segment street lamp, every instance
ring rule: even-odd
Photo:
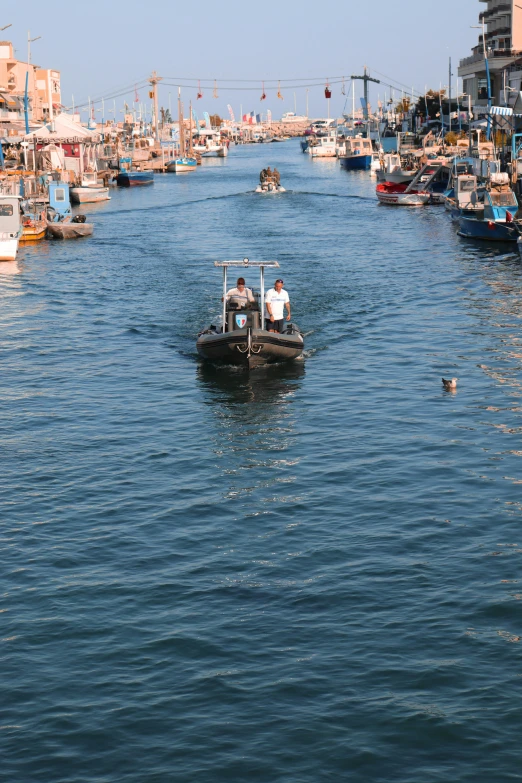
[[[486,74],[487,89],[488,109],[487,139],[489,141],[491,133],[491,116],[490,111],[492,103],[491,100],[491,90],[489,66],[487,54],[484,19],[483,17],[481,26],[469,26],[475,29],[482,29],[482,34],[484,55]]]

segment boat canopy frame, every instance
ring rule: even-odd
[[[261,315],[261,329],[265,330],[265,322],[264,293],[265,289],[264,284],[264,272],[265,268],[279,268],[279,264],[276,260],[268,261],[252,261],[245,257],[243,260],[219,261],[214,261],[214,267],[223,268],[223,322],[222,331],[225,332],[226,326],[226,305],[227,283],[227,272],[228,268],[245,269],[254,268],[258,268],[260,272],[260,287],[261,301],[260,305]]]

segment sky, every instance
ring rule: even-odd
[[[106,98],[105,114],[115,105],[120,120],[125,99],[131,106],[135,98],[135,83],[140,103],[150,102],[144,82],[154,69],[164,79],[159,88],[160,105],[175,108],[178,84],[183,84],[182,95],[185,104],[192,100],[199,114],[206,111],[228,117],[228,103],[236,114],[271,110],[275,119],[296,106],[298,114],[305,114],[307,90],[310,117],[326,116],[328,106],[323,92],[328,78],[332,83],[331,116],[340,116],[344,107],[351,111],[350,75],[362,73],[364,64],[382,83],[370,85],[370,103],[390,98],[391,88],[384,83],[398,85],[393,97],[400,99],[402,86],[417,93],[448,84],[448,64],[451,56],[455,92],[458,63],[477,42],[479,31],[473,28],[484,5],[477,0],[329,0],[265,0],[261,3],[241,0],[193,0],[185,3],[168,0],[101,0],[52,6],[33,0],[1,0],[0,27],[13,24],[0,35],[14,43],[17,58],[27,61],[27,37],[42,37],[31,45],[31,62],[61,71],[62,104],[86,104],[89,98]],[[202,85],[203,99],[196,100],[198,80]],[[357,83],[357,104],[362,94],[362,83]],[[280,79],[283,100],[276,98]],[[267,99],[261,101],[264,80]],[[217,98],[213,97],[214,79],[217,83]]]

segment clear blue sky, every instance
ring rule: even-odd
[[[0,7],[0,27],[12,22],[13,27],[1,34],[14,42],[18,58],[26,60],[28,27],[32,37],[41,36],[32,46],[32,62],[62,71],[62,102],[69,104],[74,93],[76,103],[86,101],[88,96],[102,97],[145,79],[153,69],[165,77],[171,77],[172,86],[160,86],[160,104],[168,105],[169,93],[174,107],[177,80],[183,77],[194,80],[217,79],[219,98],[212,98],[212,88],[204,88],[204,98],[197,102],[197,110],[226,115],[229,102],[238,116],[241,103],[244,112],[272,110],[275,117],[294,108],[294,90],[297,96],[297,113],[305,113],[306,91],[282,84],[283,101],[276,99],[277,86],[267,89],[267,100],[260,102],[262,80],[292,80],[290,84],[361,72],[365,63],[378,79],[382,73],[421,92],[426,85],[436,88],[448,83],[448,58],[452,56],[455,85],[458,62],[476,42],[479,31],[471,28],[484,6],[477,0],[325,0],[267,0],[248,2],[241,0],[193,0],[189,2],[120,0],[95,0],[51,6],[36,0],[2,0]],[[325,116],[324,86],[309,88],[310,116]],[[340,84],[332,87],[331,115],[339,115],[345,103]],[[253,90],[224,90],[224,79],[253,80]],[[373,105],[388,92],[389,87],[373,85],[369,96]],[[184,101],[195,100],[196,88],[183,89]],[[145,87],[138,90],[141,101],[148,100]],[[124,96],[116,98],[118,109],[123,106]],[[132,89],[126,100],[133,101]]]

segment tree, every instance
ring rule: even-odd
[[[217,114],[212,114],[214,115],[210,115],[210,119],[212,127],[220,127],[223,123],[223,121],[221,117]]]

